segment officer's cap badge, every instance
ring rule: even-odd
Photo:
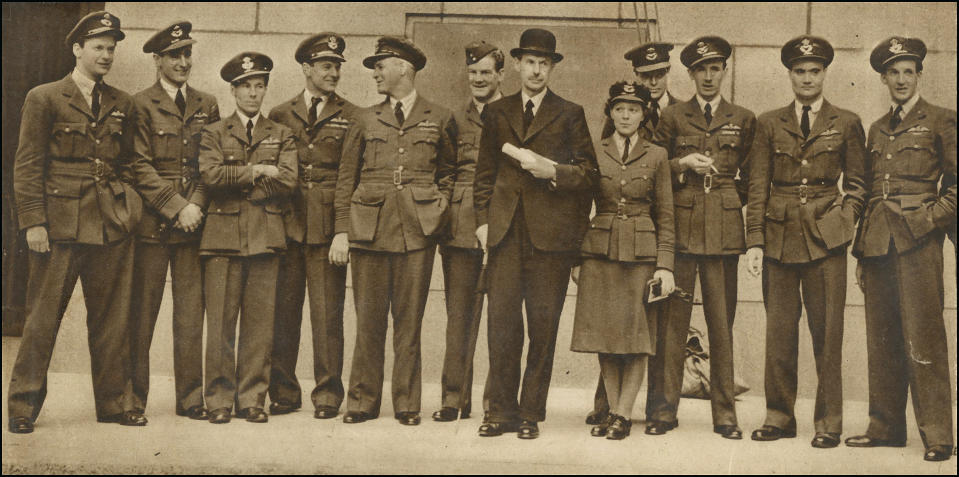
[[[630,94],[635,93],[635,87],[631,84],[628,83],[623,86],[623,92],[626,93]]]
[[[250,57],[244,57],[242,61],[241,66],[242,67],[244,71],[248,71],[254,68],[254,63]]]
[[[898,39],[894,38],[890,40],[890,44],[889,51],[895,54],[903,53],[903,45]]]
[[[656,60],[658,56],[657,52],[656,52],[655,48],[651,47],[650,46],[647,51],[645,58],[650,61]]]
[[[808,38],[804,38],[798,48],[802,53],[804,55],[812,55],[815,45],[815,44],[811,43]]]
[[[332,50],[336,50],[338,47],[338,42],[335,36],[330,36],[327,42],[328,47]]]
[[[697,47],[697,53],[701,55],[705,55],[709,49],[708,45],[706,43],[702,42],[698,42]]]
[[[177,25],[173,29],[170,34],[173,38],[179,39],[182,36],[183,32],[180,27],[181,26]]]
[[[110,14],[106,12],[101,20],[101,24],[107,27],[112,27],[113,23],[111,19],[110,18]]]

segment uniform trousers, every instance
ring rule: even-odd
[[[422,379],[421,368],[421,327],[427,299],[436,249],[434,244],[423,249],[402,253],[379,252],[351,249],[353,291],[357,318],[357,329],[346,409],[351,412],[363,412],[378,417],[381,403],[385,361],[384,352],[389,315],[393,317],[393,337],[394,359],[392,375],[392,400],[394,412],[420,412]]]
[[[473,362],[481,316],[476,316],[476,312],[482,310],[474,310],[478,281],[482,266],[483,252],[479,250],[466,249],[453,247],[441,247],[441,254],[444,277],[447,316],[446,345],[441,381],[442,391],[442,407],[460,408],[466,414],[471,413],[472,382],[473,378]],[[488,410],[488,396],[484,395],[483,404],[484,411]]]
[[[818,381],[815,403],[814,424],[816,432],[842,434],[842,350],[846,288],[847,257],[844,249],[842,254],[831,255],[808,263],[786,264],[770,259],[765,260],[762,281],[766,315],[765,390],[767,411],[764,425],[792,431],[796,430],[794,407],[797,390],[799,324],[803,305],[806,310],[809,330],[811,334]]]
[[[203,321],[204,317],[203,294],[203,276],[197,241],[171,244],[140,242],[135,245],[133,276],[133,297],[130,330],[130,393],[135,409],[143,412],[146,407],[150,381],[150,349],[165,287],[168,265],[172,275],[173,321],[173,349],[176,407],[177,413],[182,413],[194,406],[203,406]]]
[[[713,425],[737,425],[733,363],[733,337],[732,332],[737,300],[738,255],[708,256],[677,253],[674,266],[675,285],[690,293],[694,293],[697,269],[702,287],[703,309],[707,326],[710,349],[710,389]],[[693,304],[677,299],[669,299],[664,310],[665,319],[658,331],[658,346],[656,356],[650,358],[649,389],[646,409],[647,419],[665,422],[676,422],[684,375],[685,349]]]
[[[213,256],[206,258],[204,263],[205,299],[207,314],[207,335],[205,397],[209,409],[231,408],[235,404],[237,410],[253,407],[263,408],[268,387],[273,336],[275,298],[279,258],[272,253],[252,256]],[[239,317],[239,336],[237,345],[237,321]]]
[[[280,259],[271,373],[269,392],[271,402],[285,401],[299,407],[301,403],[301,388],[295,373],[299,349],[304,300],[309,287],[309,311],[312,333],[313,371],[315,382],[311,397],[314,406],[331,406],[338,409],[344,398],[342,377],[344,340],[343,331],[343,310],[345,297],[346,267],[334,265],[329,262],[329,245],[311,245],[289,241],[285,256]]]
[[[84,297],[96,414],[98,418],[105,418],[133,409],[125,394],[129,348],[128,328],[133,268],[133,240],[129,238],[106,245],[95,245],[50,242],[50,252],[44,254],[29,252],[29,275],[26,300],[27,312],[21,341],[9,384],[8,404],[9,418],[24,417],[35,420],[39,414],[47,393],[47,374],[61,321],[79,277]]]
[[[862,259],[865,300],[869,386],[869,407],[870,423],[866,434],[875,439],[904,440],[906,436],[906,414],[907,392],[911,391],[914,411],[922,440],[926,447],[938,445],[953,446],[952,403],[947,341],[943,315],[944,290],[943,277],[943,235],[935,231],[916,248],[900,254],[891,246],[887,256]]]
[[[489,263],[488,324],[488,340],[490,368],[485,394],[490,398],[490,422],[510,422],[519,419],[536,422],[545,421],[547,397],[550,384],[558,326],[568,287],[570,270],[577,259],[576,252],[544,252],[535,248],[530,238],[521,207],[517,207],[510,228],[500,243],[490,251]],[[529,343],[525,370],[522,375],[522,392],[518,400],[525,332],[523,313],[524,301],[528,329]]]

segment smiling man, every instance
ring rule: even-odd
[[[859,259],[858,281],[865,294],[865,305],[869,382],[869,426],[864,434],[846,439],[847,447],[906,446],[906,403],[910,389],[919,433],[926,448],[925,461],[949,460],[954,447],[951,404],[949,355],[943,313],[943,233],[955,230],[957,201],[956,112],[927,103],[918,93],[927,48],[920,39],[894,36],[876,45],[869,61],[890,93],[889,112],[871,125],[868,137],[866,171],[867,206],[853,248],[853,255]]]
[[[831,44],[823,38],[805,35],[789,41],[781,49],[781,62],[787,68],[795,99],[786,106],[760,115],[749,158],[750,176],[747,215],[747,269],[754,277],[761,274],[766,312],[765,396],[767,412],[764,425],[752,433],[752,440],[769,441],[796,436],[795,408],[800,317],[805,306],[812,341],[818,380],[814,418],[815,435],[810,445],[819,449],[838,446],[842,429],[842,344],[846,290],[847,248],[864,205],[864,132],[858,115],[834,106],[823,98],[823,87],[834,53]]]
[[[306,288],[308,284],[315,387],[310,391],[315,417],[323,420],[335,417],[344,398],[342,378],[343,356],[343,311],[346,281],[346,266],[332,264],[329,258],[329,246],[332,240],[335,216],[333,204],[338,166],[347,129],[358,108],[337,94],[346,43],[343,37],[333,32],[321,32],[302,41],[293,56],[301,68],[305,82],[305,89],[269,113],[271,119],[290,128],[295,138],[299,165],[299,180],[291,201],[291,209],[285,216],[288,245],[280,264],[270,385],[270,413],[283,414],[300,408],[302,397],[301,388],[295,372],[300,345],[300,334]]]
[[[190,35],[193,25],[187,21],[179,21],[162,28],[143,45],[144,53],[152,54],[158,77],[154,85],[134,95],[138,112],[134,150],[149,174],[148,179],[139,181],[137,187],[146,204],[146,210],[138,230],[134,264],[133,306],[131,324],[131,389],[136,409],[143,414],[146,408],[150,374],[150,349],[165,287],[168,267],[172,276],[174,370],[177,415],[206,420],[207,414],[203,399],[203,364],[202,343],[204,314],[202,269],[199,254],[199,244],[202,221],[207,202],[206,186],[199,182],[198,158],[202,127],[220,120],[216,98],[187,85],[193,66],[193,46],[196,42]]]

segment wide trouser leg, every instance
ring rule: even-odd
[[[793,264],[787,265],[774,260],[765,259],[762,278],[762,288],[766,314],[765,371],[764,376],[766,403],[766,417],[763,424],[794,432],[796,428],[794,409],[797,392],[797,381],[799,326],[802,310],[800,287],[801,269],[804,265]]]
[[[942,235],[934,235],[917,248],[902,254],[895,255],[895,268],[899,281],[899,299],[904,357],[907,367],[913,406],[920,435],[926,448],[937,445],[954,446],[949,358],[943,314],[944,293],[943,276]]]
[[[331,406],[338,409],[344,398],[344,390],[342,378],[344,344],[343,321],[347,267],[334,265],[329,262],[329,245],[317,246],[311,245],[304,248],[306,274],[309,290],[309,301],[312,330],[312,338],[315,386],[310,395],[314,406]]]
[[[240,409],[254,407],[263,409],[269,385],[273,340],[276,288],[279,259],[276,255],[265,254],[244,258],[247,262],[247,271],[245,283],[243,288],[236,371],[238,383],[236,403]]]
[[[134,407],[142,413],[146,407],[150,381],[150,352],[152,341],[166,283],[166,274],[170,258],[170,250],[166,244],[139,242],[135,245],[132,292],[133,294],[129,334],[130,338],[130,385],[128,391]]]
[[[733,359],[733,336],[732,331],[735,315],[737,293],[738,255],[718,257],[700,257],[700,280],[702,285],[703,307],[707,326],[710,349],[710,387],[713,421],[714,426],[725,425],[737,425],[735,406],[735,393]]]
[[[436,254],[435,244],[423,249],[396,255],[391,272],[393,276],[393,293],[391,301],[394,334],[393,335],[394,360],[391,386],[394,412],[419,412],[421,407],[422,378],[421,361],[421,326],[429,290],[434,259]]]
[[[195,406],[203,406],[203,342],[204,320],[203,292],[204,288],[202,264],[199,253],[199,241],[173,245],[172,261],[173,333],[174,340],[173,347],[176,406],[178,411],[185,411]]]
[[[45,254],[29,252],[28,258],[29,274],[26,299],[26,317],[20,345],[12,372],[8,392],[8,406],[9,418],[25,417],[35,421],[41,409],[47,392],[47,374],[57,335],[64,312],[72,294],[79,275],[80,251],[79,246],[50,242],[51,251]],[[118,399],[106,415],[123,412],[122,404]]]
[[[347,399],[347,411],[352,412],[364,412],[378,417],[381,403],[384,372],[384,351],[390,306],[390,297],[393,292],[392,271],[394,254],[364,251],[355,249],[350,251],[354,301],[356,312],[356,334]]]
[[[447,247],[442,250],[442,263],[444,275],[447,317],[445,354],[441,382],[442,406],[463,409],[469,409],[471,405],[473,363],[477,332],[481,320],[476,317],[473,307],[476,297],[476,289],[482,264],[482,251],[462,249]]]
[[[276,297],[273,352],[269,386],[270,402],[286,402],[298,407],[302,403],[301,388],[295,373],[300,343],[302,317],[306,283],[305,246],[296,242],[288,242],[285,255],[279,258],[279,270],[276,285]]]
[[[647,399],[647,419],[666,422],[676,422],[682,387],[685,365],[685,350],[692,310],[692,304],[678,299],[668,299],[662,314],[664,321],[657,328],[657,352],[650,362],[651,369]],[[697,256],[676,253],[674,268],[675,285],[691,294],[695,294],[695,282],[697,266]]]
[[[243,287],[246,280],[246,260],[241,257],[214,256],[204,260],[205,304],[207,315],[207,337],[204,396],[209,409],[232,408],[235,401],[237,385],[236,380],[236,325],[239,314]]]
[[[802,267],[802,294],[807,313],[808,325],[811,334],[817,374],[817,388],[814,415],[815,432],[842,434],[842,342],[843,342],[847,260],[846,253],[836,255],[827,257]]]

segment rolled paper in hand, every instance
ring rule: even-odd
[[[509,143],[504,143],[501,150],[504,153],[520,162],[521,164],[525,164],[530,163],[535,161],[534,157],[530,154],[528,150],[519,148]]]

